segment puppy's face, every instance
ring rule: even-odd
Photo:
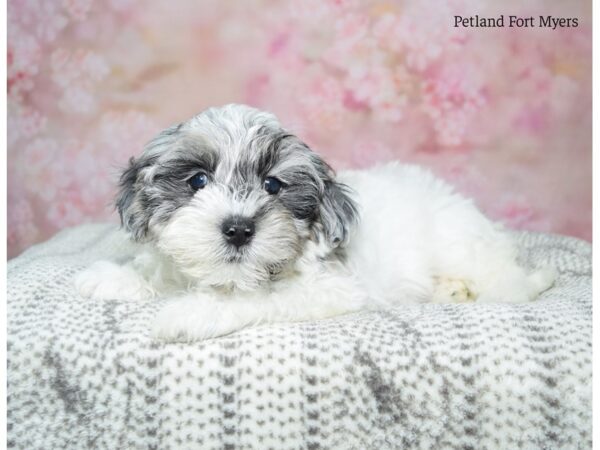
[[[250,290],[275,277],[301,257],[309,248],[322,248],[326,252],[346,243],[351,226],[357,218],[356,209],[346,187],[335,182],[332,170],[322,159],[297,138],[282,129],[274,116],[242,105],[228,105],[221,108],[212,108],[184,123],[166,130],[149,143],[140,158],[130,160],[130,166],[122,173],[117,205],[123,224],[135,240],[150,242],[174,261],[178,269],[201,284],[216,287],[234,287]]]

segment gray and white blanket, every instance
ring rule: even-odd
[[[527,304],[414,305],[383,312],[367,312],[307,323],[269,325],[194,344],[165,344],[148,338],[149,322],[164,301],[131,302],[82,300],[71,285],[73,275],[96,259],[124,259],[134,249],[113,225],[87,225],[60,233],[50,241],[32,248],[8,264],[8,446],[24,449],[342,449],[591,449],[592,296],[590,244],[572,238],[519,232],[522,260],[531,265],[547,260],[561,271],[557,285],[535,302]]]

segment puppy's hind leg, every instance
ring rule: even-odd
[[[496,273],[490,271],[477,281],[479,292],[477,302],[488,302],[521,303],[535,300],[540,294],[550,288],[554,283],[557,277],[557,272],[554,268],[547,266],[537,269],[532,272],[527,272],[524,268],[517,265],[516,261],[511,261],[503,267],[500,267]]]
[[[513,236],[500,225],[492,222],[475,208],[473,203],[455,196],[451,201],[442,202],[436,211],[433,229],[434,266],[432,271],[442,282],[438,283],[437,291],[441,298],[448,298],[447,294],[441,296],[440,291],[448,290],[454,283],[449,283],[443,279],[460,280],[467,286],[477,302],[489,302],[520,303],[534,300],[539,294],[551,286],[556,278],[556,271],[548,266],[531,272],[518,264],[517,259],[518,252]]]
[[[535,300],[543,292],[552,286],[557,276],[556,271],[552,268],[547,266],[529,273],[515,262],[495,273],[475,274],[470,275],[471,279],[455,278],[440,276],[434,278],[434,288],[431,303],[454,303],[487,302],[520,303]]]
[[[503,233],[499,233],[492,239],[486,239],[462,246],[460,257],[452,260],[446,260],[441,273],[453,273],[452,279],[464,280],[470,291],[474,300],[480,302],[522,303],[534,300],[544,291],[552,286],[557,276],[556,270],[549,266],[544,267],[530,271],[518,264],[517,259],[517,251],[510,237]]]

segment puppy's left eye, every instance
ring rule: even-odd
[[[283,187],[283,183],[279,180],[277,178],[271,177],[267,177],[265,180],[264,184],[264,188],[268,194],[273,195],[278,194],[282,187]]]
[[[195,190],[198,190],[204,188],[208,182],[208,176],[204,173],[200,172],[195,175],[188,180],[188,184]]]

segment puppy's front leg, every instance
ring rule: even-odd
[[[83,297],[100,300],[141,300],[151,298],[159,294],[169,292],[173,286],[185,285],[180,276],[168,262],[153,252],[149,251],[142,251],[132,260],[124,264],[120,264],[110,261],[97,261],[76,275],[73,282],[76,289]]]
[[[247,327],[266,323],[306,321],[330,317],[360,310],[367,306],[367,297],[362,289],[351,279],[313,279],[307,282],[287,285],[272,291],[261,293],[235,293],[227,295],[219,295],[211,293],[202,293],[190,294],[167,303],[158,313],[152,328],[152,337],[168,341],[190,342],[225,335]]]
[[[74,284],[79,294],[85,297],[97,300],[140,300],[151,297],[155,294],[150,284],[145,281],[141,274],[137,272],[133,266],[129,264],[122,265],[109,261],[97,261],[89,267],[85,269],[76,276],[74,280]]]

